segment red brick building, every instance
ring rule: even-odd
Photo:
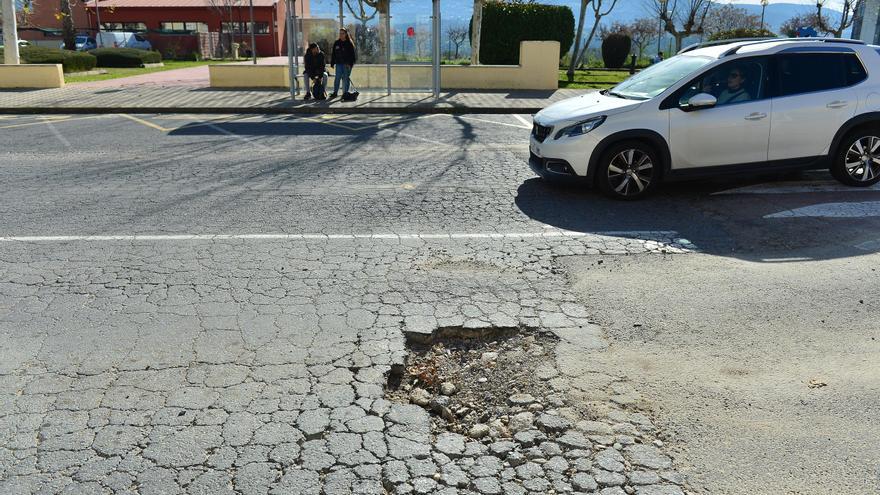
[[[73,0],[72,5],[72,14],[77,33],[88,32],[94,33],[98,27],[98,17],[103,31],[127,31],[144,32],[156,48],[162,51],[166,44],[186,39],[181,33],[185,32],[204,33],[223,33],[237,41],[250,45],[249,0],[215,0],[212,5],[211,0]],[[285,55],[287,51],[285,14],[286,10],[284,0],[253,0],[256,50],[259,56]],[[57,16],[58,5],[39,1],[36,11],[29,17],[27,25],[20,26],[22,39],[43,39],[47,36],[40,30],[60,30],[61,23]],[[296,13],[301,19],[310,17],[309,0],[296,0]],[[196,39],[189,34],[190,41]]]

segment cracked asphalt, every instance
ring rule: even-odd
[[[569,282],[570,270],[560,259],[592,260],[631,255],[749,257],[756,242],[779,251],[821,249],[822,242],[808,235],[829,222],[810,218],[770,230],[756,217],[815,203],[804,194],[772,195],[753,201],[710,193],[756,181],[673,186],[644,203],[624,204],[602,199],[592,192],[550,186],[534,179],[525,164],[528,130],[513,116],[242,117],[112,116],[3,116],[0,125],[0,493],[276,494],[305,493],[577,493],[675,495],[694,490],[679,466],[691,467],[651,405],[650,390],[602,358],[616,343],[601,325],[609,313]],[[407,356],[406,334],[429,333],[438,328],[518,327],[553,333],[559,341],[540,377],[558,397],[511,437],[475,438],[434,430],[427,410],[385,398],[387,374]],[[838,256],[855,253],[877,237],[861,223],[833,224]],[[869,199],[874,192],[855,192],[851,201]]]

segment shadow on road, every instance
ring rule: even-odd
[[[518,208],[530,218],[557,228],[578,232],[673,231],[695,244],[702,252],[758,262],[776,262],[833,259],[866,255],[876,250],[864,246],[880,239],[880,216],[845,217],[809,216],[765,218],[767,216],[811,206],[834,204],[838,209],[880,200],[878,191],[817,192],[808,194],[711,194],[718,191],[764,182],[768,179],[676,183],[666,185],[654,195],[641,201],[625,202],[606,198],[597,191],[567,186],[551,185],[537,178],[525,181],[518,189],[515,201]]]

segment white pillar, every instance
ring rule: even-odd
[[[440,0],[433,0],[432,33],[432,40],[433,92],[435,98],[439,98],[440,88],[440,74],[441,44],[441,28],[440,5]]]
[[[297,93],[297,76],[298,70],[297,57],[295,51],[296,50],[295,13],[293,9],[295,5],[294,0],[286,0],[286,20],[287,42],[289,76],[291,84],[290,89],[290,94],[293,99]]]
[[[15,0],[2,0],[4,35],[4,64],[17,65],[20,63],[15,6]]]
[[[387,95],[391,95],[391,86],[392,76],[391,72],[392,68],[391,63],[391,43],[392,43],[390,7],[391,2],[387,1],[387,10],[384,21],[385,25],[385,45],[386,67],[386,91]]]

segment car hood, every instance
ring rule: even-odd
[[[640,105],[643,101],[606,96],[597,91],[557,102],[543,109],[535,115],[535,120],[544,125],[552,125],[584,118],[588,118],[594,115],[613,115],[634,109]]]

